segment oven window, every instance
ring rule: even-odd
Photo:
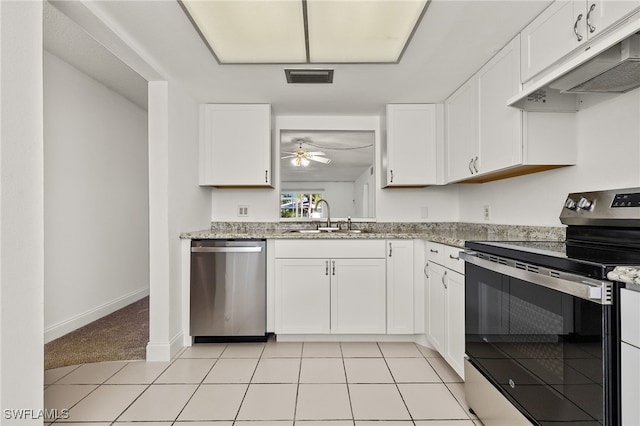
[[[602,424],[604,411],[603,324],[605,309],[600,305],[531,283],[503,275],[471,264],[466,264],[466,351],[472,363],[527,415],[542,424],[561,422],[587,424]]]

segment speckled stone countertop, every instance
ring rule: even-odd
[[[352,229],[361,229],[364,233],[330,232],[323,232],[310,234],[295,232],[297,230],[315,228],[315,223],[299,222],[212,222],[210,229],[180,234],[181,239],[423,239],[463,248],[465,241],[507,240],[516,241],[542,240],[559,241],[565,241],[565,227],[547,227],[447,222],[420,223],[370,222],[353,222]]]
[[[640,266],[620,266],[615,268],[606,275],[609,280],[616,281],[626,283],[629,287],[631,289],[638,291],[640,291]]]

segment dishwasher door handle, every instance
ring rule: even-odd
[[[242,247],[192,247],[190,252],[197,253],[247,253],[262,252],[263,247],[257,246],[246,246]]]

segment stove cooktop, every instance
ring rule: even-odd
[[[496,256],[581,275],[592,278],[601,279],[606,279],[606,274],[617,266],[630,265],[640,265],[640,250],[612,245],[589,244],[577,242],[539,241],[469,241],[465,245],[468,249]]]

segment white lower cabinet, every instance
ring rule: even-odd
[[[386,274],[387,288],[387,334],[414,334],[414,266],[413,259],[414,245],[412,240],[387,240]]]
[[[275,242],[275,333],[283,334],[385,334],[387,325],[387,279],[384,241],[303,241],[288,240]]]
[[[385,264],[384,259],[337,259],[331,261],[331,272],[330,276],[331,286],[331,333],[370,334],[384,334],[386,330],[386,315]]]
[[[463,261],[458,258],[458,252],[462,249],[437,243],[426,242],[426,264],[424,269],[426,277],[425,305],[427,309],[425,329],[427,335],[427,339],[457,373],[460,377],[464,377],[464,368],[463,364],[465,348],[464,336],[465,330],[465,298],[463,266]]]
[[[278,308],[276,312],[276,332],[296,334],[308,333],[321,334],[330,333],[330,284],[328,272],[329,260],[317,259],[276,259],[275,264],[276,281],[277,285],[276,293],[277,297],[276,304]]]

